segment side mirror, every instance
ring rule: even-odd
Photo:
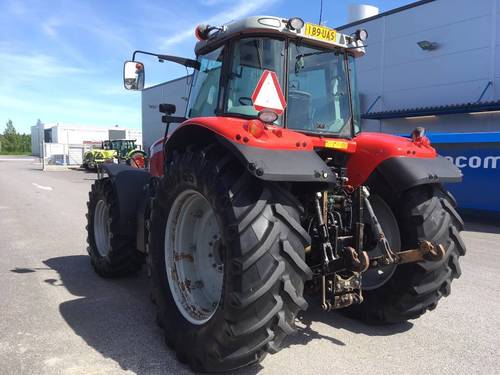
[[[124,79],[124,85],[125,89],[130,90],[142,90],[144,87],[145,78],[144,65],[143,63],[135,61],[126,61],[124,64],[124,69],[123,73]]]
[[[165,103],[161,103],[159,106],[159,112],[163,113],[167,115],[171,115],[175,113],[176,111],[176,106],[173,104]]]

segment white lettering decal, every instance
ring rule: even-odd
[[[482,161],[480,157],[476,156],[473,156],[469,158],[469,163],[468,163],[470,168],[480,168],[482,163]]]
[[[500,164],[500,156],[488,156],[483,158],[479,156],[470,156],[472,157],[460,156],[455,157],[449,156],[443,156],[458,167],[460,168],[464,168],[468,167],[474,169],[482,168],[487,169],[497,169]]]
[[[484,159],[484,168],[489,168],[496,169],[497,167],[497,162],[500,161],[500,156],[489,156]],[[490,164],[491,161],[491,166]]]
[[[467,166],[467,164],[462,164],[461,161],[467,161],[467,158],[463,156],[457,156],[455,160],[455,165],[460,168],[463,168]]]

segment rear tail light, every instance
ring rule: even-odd
[[[260,138],[263,134],[265,129],[264,125],[261,121],[255,120],[250,120],[248,126],[248,132],[256,138]]]

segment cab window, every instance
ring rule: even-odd
[[[285,49],[285,45],[284,41],[270,38],[261,38],[250,37],[238,40],[233,43],[230,70],[228,80],[228,89],[225,106],[225,112],[231,114],[247,116],[257,116],[257,111],[253,106],[251,97],[264,71],[268,70],[276,72],[282,86]]]
[[[323,49],[318,47],[303,45],[297,42],[291,42],[289,47],[288,76],[288,89],[287,126],[293,129],[317,132],[334,133],[340,136],[350,136],[352,120],[349,96],[349,81],[345,54],[335,50]]]
[[[188,104],[188,109],[187,118],[197,117],[214,116],[217,108],[223,57],[223,47],[219,48],[198,58],[200,65],[200,69],[195,74]]]

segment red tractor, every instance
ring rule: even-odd
[[[96,272],[105,277],[133,274],[146,262],[159,323],[171,348],[196,371],[217,372],[231,370],[260,361],[266,354],[278,351],[284,338],[294,332],[294,322],[298,312],[307,308],[306,296],[318,296],[325,311],[343,308],[351,316],[373,323],[394,323],[414,319],[435,308],[441,297],[449,295],[452,280],[460,276],[459,258],[466,252],[459,233],[464,224],[454,208],[456,203],[442,184],[462,181],[461,171],[437,153],[419,127],[407,138],[360,131],[360,113],[356,82],[355,60],[364,55],[365,30],[347,36],[326,27],[302,22],[300,18],[252,17],[218,27],[203,25],[197,28],[196,60],[138,51],[125,64],[125,87],[140,90],[144,84],[144,65],[134,59],[139,52],[194,69],[185,117],[174,117],[175,105],[162,104],[163,120],[167,125],[166,136],[153,147],[149,171],[113,164],[104,165],[107,176],[93,183],[88,202],[88,251]],[[181,123],[170,135],[168,129],[169,123]]]

